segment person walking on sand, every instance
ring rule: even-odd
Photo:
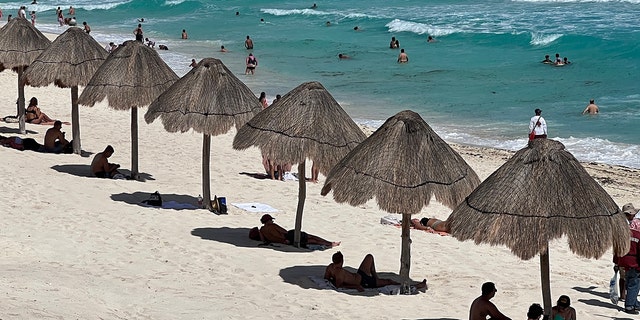
[[[185,29],[183,29],[182,32],[181,39],[188,39],[188,35]]]
[[[244,45],[247,50],[252,50],[253,48],[253,42],[249,35],[247,35],[246,38]]]
[[[404,49],[401,49],[401,51],[399,55],[398,56],[397,62],[400,63],[408,63],[409,61],[408,55],[406,54]]]
[[[36,13],[35,11],[31,11],[30,15],[31,19],[32,26],[35,26],[36,22]]]
[[[494,297],[497,290],[493,282],[487,282],[482,285],[481,292],[482,290],[482,295],[475,299],[471,304],[469,316],[469,320],[486,320],[488,315],[492,320],[510,320],[512,319],[501,313],[498,309],[490,300]]]
[[[542,110],[540,109],[535,109],[535,116],[533,116],[530,120],[529,129],[531,133],[532,131],[535,135],[534,139],[543,138],[547,138],[547,125],[545,119],[541,116]]]
[[[586,107],[582,113],[583,114],[598,114],[599,112],[599,107],[595,104],[594,99],[591,99],[589,103]]]

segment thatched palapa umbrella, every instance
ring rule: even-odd
[[[95,73],[79,97],[79,104],[92,106],[106,98],[110,107],[117,110],[126,110],[131,109],[131,150],[132,164],[131,168],[132,178],[136,179],[139,173],[138,166],[138,108],[151,104],[158,96],[172,85],[178,78],[174,71],[165,63],[155,50],[137,41],[130,40],[125,42],[112,52]]]
[[[100,65],[104,62],[108,54],[105,49],[88,34],[79,28],[70,27],[53,41],[50,46],[37,57],[25,73],[23,81],[28,85],[38,87],[46,86],[52,83],[61,88],[71,88],[73,147],[73,151],[77,154],[81,153],[78,101],[78,86],[86,85]]]
[[[389,213],[402,213],[402,245],[400,274],[402,281],[401,293],[409,293],[410,249],[410,225],[411,215],[418,213],[430,203],[432,196],[447,207],[454,208],[479,184],[478,176],[459,154],[454,151],[445,141],[441,139],[417,113],[407,110],[401,112],[390,118],[376,131],[338,163],[330,172],[321,193],[325,196],[332,188],[334,200],[340,203],[346,202],[353,206],[360,205],[375,197],[379,207]]]
[[[366,138],[362,131],[340,106],[327,90],[318,82],[306,82],[293,89],[274,104],[261,112],[238,131],[233,143],[233,147],[240,150],[255,146],[260,148],[264,156],[276,163],[298,164],[299,193],[295,227],[294,246],[300,246],[300,233],[302,226],[302,217],[306,193],[305,163],[307,158],[311,159],[319,172],[326,175],[333,166],[352,149]]]
[[[18,98],[17,115],[19,119],[19,129],[21,134],[26,133],[25,118],[25,103],[23,77],[23,72],[36,58],[42,52],[50,45],[51,41],[47,38],[27,20],[23,18],[14,18],[0,29],[0,72],[6,69],[11,69],[18,74]]]
[[[611,247],[621,257],[629,250],[629,228],[625,218],[614,201],[607,193],[586,171],[561,142],[548,139],[535,139],[516,153],[481,184],[453,211],[448,220],[452,235],[461,241],[472,240],[477,244],[506,245],[519,259],[528,260],[540,253],[541,281],[545,315],[550,315],[551,299],[549,276],[549,241],[566,236],[572,252],[587,258],[599,258]]]
[[[220,60],[212,58],[204,58],[193,69],[177,81],[156,99],[149,107],[145,116],[145,122],[150,123],[160,116],[166,130],[170,132],[185,132],[191,129],[203,133],[202,167],[204,203],[207,209],[212,210],[210,191],[210,147],[211,135],[219,135],[227,132],[234,126],[238,129],[262,109],[257,98],[248,87],[235,76]]]

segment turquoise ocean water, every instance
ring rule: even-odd
[[[179,76],[185,74],[192,58],[216,57],[220,59],[257,94],[264,90],[270,100],[306,81],[320,81],[357,122],[375,126],[401,110],[410,109],[417,112],[447,141],[517,150],[526,144],[529,120],[535,108],[541,108],[549,127],[549,136],[562,142],[579,160],[640,167],[640,0],[560,0],[552,1],[530,0],[422,0],[316,1],[317,9],[311,9],[312,1],[136,0],[70,0],[23,2],[0,0],[0,9],[15,16],[21,4],[37,12],[37,27],[43,32],[62,33],[65,29],[57,26],[55,10],[59,5],[67,14],[70,5],[75,7],[78,22],[86,21],[91,25],[94,38],[102,44],[132,39],[138,18],[144,18],[145,36],[169,47],[170,51],[158,51]],[[254,76],[244,76],[244,59],[248,53],[243,44],[247,34],[254,40],[259,66]],[[388,49],[391,36],[397,37],[411,61],[403,66],[396,63],[399,50]],[[557,53],[573,62],[563,68],[540,64],[546,53],[553,57]],[[580,115],[590,99],[595,99],[602,112],[596,116]],[[187,29],[190,40],[180,40],[181,29]],[[350,60],[338,60],[337,53],[349,54]],[[425,42],[428,34],[438,39],[433,43]],[[226,53],[217,52],[222,44],[230,50]]]

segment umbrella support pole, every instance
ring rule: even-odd
[[[132,166],[131,167],[131,178],[137,180],[139,176],[138,165],[138,114],[136,106],[135,108],[131,108],[131,158],[132,156],[131,162]]]
[[[400,294],[411,294],[409,277],[410,271],[410,264],[411,256],[410,252],[411,247],[410,230],[411,214],[402,213],[402,230],[401,234],[402,240],[401,257],[400,264],[401,262],[400,273],[401,283],[401,287]]]
[[[72,86],[71,89],[72,116],[72,128],[73,142],[72,140],[73,152],[76,154],[81,154],[80,128],[79,121],[78,95],[78,86]]]
[[[305,200],[306,198],[306,186],[305,169],[306,160],[304,160],[298,164],[299,193],[298,198],[298,204],[296,214],[295,226],[294,239],[294,247],[300,247],[301,234],[302,218]]]
[[[550,319],[552,305],[551,300],[550,284],[549,263],[549,250],[547,244],[545,251],[540,254],[541,283],[543,298],[544,311],[544,315],[543,319]]]
[[[202,174],[203,198],[204,208],[213,211],[211,200],[210,191],[210,146],[211,136],[208,134],[203,134],[202,162]]]
[[[22,82],[24,67],[19,67],[18,74],[18,94],[17,111],[17,115],[19,122],[19,128],[20,134],[26,134],[25,113],[25,104],[24,85]]]

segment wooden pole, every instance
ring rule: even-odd
[[[71,89],[72,114],[72,124],[73,146],[73,152],[77,154],[81,154],[80,128],[79,121],[78,95],[78,86],[72,86]]]
[[[410,287],[409,279],[411,260],[411,243],[410,234],[411,214],[402,213],[402,240],[401,259],[400,261],[401,265],[400,269],[401,287],[401,294],[411,294]]]
[[[17,111],[17,115],[19,122],[19,130],[21,134],[26,134],[25,113],[25,104],[24,85],[22,81],[24,69],[21,65],[18,70],[18,92]]]
[[[212,209],[210,190],[210,142],[211,138],[209,134],[203,134],[202,164],[202,173],[203,195],[203,201],[205,208],[211,211]]]
[[[294,247],[300,247],[301,234],[302,218],[304,205],[306,197],[306,189],[305,166],[306,160],[303,160],[298,166],[299,191],[298,202],[295,224],[294,241]]]
[[[551,298],[550,285],[549,262],[549,254],[548,243],[547,247],[544,252],[540,254],[541,283],[543,297],[544,313],[544,319],[550,319],[552,305]]]
[[[131,178],[137,180],[139,175],[138,166],[138,122],[137,118],[138,111],[136,107],[132,107],[131,110],[131,164],[132,162],[131,171]]]

